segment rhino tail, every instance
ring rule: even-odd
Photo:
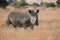
[[[6,21],[6,24],[9,26],[11,23],[9,17]]]

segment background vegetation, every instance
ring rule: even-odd
[[[0,0],[0,7],[5,8],[6,8],[6,7],[8,4],[6,0]]]
[[[57,6],[53,3],[51,3],[43,2],[43,7],[54,7]]]
[[[18,2],[14,2],[12,5],[13,7],[18,8],[23,7],[29,4],[25,2],[27,1],[23,0],[22,0]]]
[[[57,0],[56,3],[57,3],[57,7],[60,7],[60,0]]]
[[[27,0],[22,0],[18,2],[13,2],[12,5],[13,7],[18,8],[23,7],[28,5],[29,4],[25,1]],[[57,5],[56,5],[53,3],[51,3],[43,2],[42,6],[45,7],[57,7],[55,6],[60,7],[60,0],[58,0],[56,1]],[[6,8],[6,7],[8,4],[6,0],[0,0],[0,7],[5,8]],[[40,6],[40,4],[34,3],[31,5],[36,6]]]

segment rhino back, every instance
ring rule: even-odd
[[[26,13],[15,12],[11,12],[8,17],[12,19],[12,20],[16,20],[23,21],[28,20],[30,17],[30,15]]]

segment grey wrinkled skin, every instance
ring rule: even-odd
[[[8,16],[7,20],[6,21],[7,25],[8,25],[12,24],[15,28],[18,27],[22,27],[26,28],[30,26],[31,26],[32,30],[33,29],[34,25],[38,25],[39,24],[38,21],[38,14],[39,10],[36,11],[38,12],[34,12],[33,10],[28,10],[28,13],[17,12],[15,11],[11,12]]]

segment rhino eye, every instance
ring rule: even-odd
[[[39,11],[38,9],[36,13],[39,13]]]

